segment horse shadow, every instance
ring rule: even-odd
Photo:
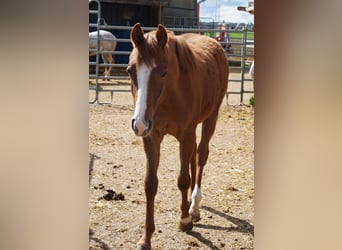
[[[89,154],[89,187],[91,182],[94,165],[94,161],[100,159],[100,157],[94,154],[90,153]]]
[[[196,223],[195,222],[194,227],[207,229],[214,230],[219,230],[228,232],[232,232],[232,231],[249,234],[253,236],[254,236],[254,225],[253,225],[246,221],[217,210],[213,208],[206,206],[201,206],[202,209],[206,210],[211,213],[215,214],[226,219],[226,220],[231,222],[236,225],[234,226],[229,226],[231,227],[223,226],[212,225],[206,224]],[[193,231],[191,231],[186,233],[194,237],[199,241],[206,245],[209,249],[219,249],[213,242],[203,236],[201,233]]]
[[[105,243],[101,240],[95,237],[94,238],[94,233],[92,229],[89,229],[89,246],[90,244],[90,241],[93,241],[99,244],[100,249],[105,250],[110,250],[110,247]],[[94,249],[90,246],[89,249],[89,250],[93,250]]]

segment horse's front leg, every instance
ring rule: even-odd
[[[192,156],[195,150],[196,146],[196,133],[195,135],[196,128],[195,128],[184,135],[180,140],[180,153],[181,167],[180,172],[178,178],[178,187],[180,190],[182,195],[181,208],[181,218],[180,222],[179,227],[182,231],[189,231],[193,228],[192,218],[189,212],[190,204],[188,200],[188,193],[190,185],[190,176],[189,171],[190,161],[192,160]]]
[[[154,230],[155,232],[154,215],[154,202],[157,191],[158,184],[157,171],[159,163],[160,153],[160,144],[162,140],[162,136],[153,135],[155,136],[151,135],[143,138],[145,152],[147,160],[146,167],[145,184],[146,206],[146,217],[145,221],[144,232],[138,244],[138,249],[151,249],[151,240]]]

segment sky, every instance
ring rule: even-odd
[[[200,18],[211,18],[215,21],[221,22],[224,21],[227,23],[232,22],[254,23],[254,16],[246,12],[237,10],[237,6],[248,6],[248,2],[253,0],[206,0],[200,4]],[[205,21],[205,19],[202,20]]]

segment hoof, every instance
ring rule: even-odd
[[[192,221],[194,222],[198,222],[201,218],[200,217],[200,213],[196,214],[192,214],[191,217],[192,215]]]
[[[194,222],[198,222],[200,219],[200,212],[201,211],[197,210],[190,209],[190,210],[189,212],[192,218],[193,223]]]
[[[191,221],[190,223],[184,224],[180,222],[179,225],[179,229],[184,232],[187,232],[192,230],[193,226],[193,222]]]
[[[137,250],[150,250],[151,248],[151,246],[145,243],[146,244],[142,243],[138,243],[137,248]]]

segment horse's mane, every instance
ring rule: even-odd
[[[195,62],[194,55],[186,40],[181,36],[176,36],[174,35],[169,37],[170,39],[174,41],[175,51],[176,56],[180,67],[181,71],[187,71],[193,68],[194,62]]]

